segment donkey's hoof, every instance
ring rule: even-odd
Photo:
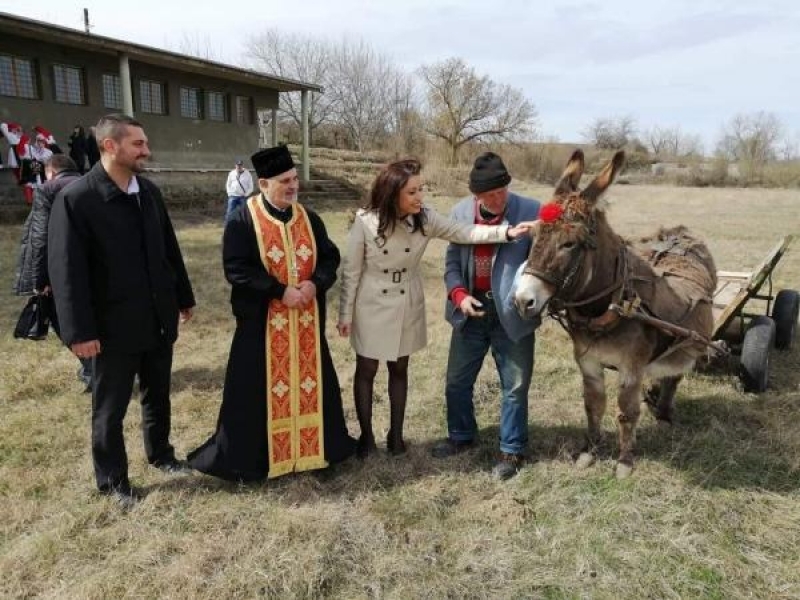
[[[577,469],[585,469],[593,465],[596,459],[594,454],[587,452],[581,452],[577,459],[575,464]]]
[[[616,479],[621,480],[628,478],[632,474],[633,470],[633,465],[621,462],[617,462],[615,469],[615,473]]]

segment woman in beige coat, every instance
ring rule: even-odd
[[[528,232],[528,226],[524,224],[515,227],[474,225],[455,222],[423,206],[423,184],[420,174],[421,164],[413,158],[389,164],[381,170],[372,186],[369,205],[358,211],[349,234],[343,270],[338,328],[340,335],[349,338],[357,356],[354,383],[355,406],[361,430],[357,451],[363,457],[376,448],[371,422],[374,380],[380,360],[387,363],[390,406],[390,427],[387,438],[387,448],[391,454],[404,454],[403,428],[408,382],[407,372],[409,356],[427,344],[424,289],[418,266],[429,241],[435,237],[458,243],[504,243]]]

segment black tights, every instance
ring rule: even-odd
[[[361,437],[359,441],[359,450],[363,455],[376,447],[372,428],[372,410],[374,381],[380,362],[376,359],[372,359],[357,355],[353,389],[357,416],[361,431]],[[408,368],[409,356],[399,357],[396,361],[387,361],[388,379],[388,389],[390,404],[390,429],[386,444],[393,453],[399,453],[404,450],[403,431],[408,384]]]

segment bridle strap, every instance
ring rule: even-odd
[[[523,270],[523,274],[534,276],[552,285],[557,288],[552,297],[556,297],[562,292],[571,284],[581,264],[583,245],[581,244],[572,255],[565,275],[561,278],[557,278],[548,273],[541,272],[527,265]]]
[[[571,308],[583,306],[591,303],[601,298],[618,290],[622,290],[620,296],[624,295],[624,290],[627,279],[627,254],[624,246],[621,246],[617,264],[618,264],[617,272],[613,282],[598,292],[587,298],[570,302],[562,302],[563,308]]]

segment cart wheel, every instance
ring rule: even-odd
[[[776,327],[775,346],[777,349],[786,350],[791,349],[796,333],[800,308],[800,295],[796,290],[785,289],[779,291],[775,299],[772,315]]]
[[[745,334],[741,350],[740,367],[740,375],[745,391],[759,393],[765,391],[767,387],[769,364],[769,353],[774,341],[776,328],[775,323],[770,317],[761,315],[753,318]]]

